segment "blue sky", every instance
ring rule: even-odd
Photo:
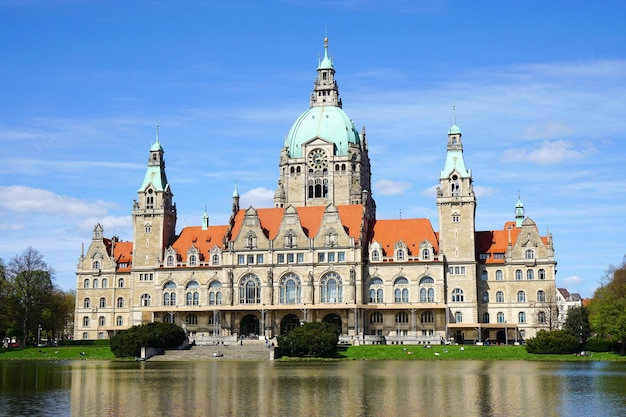
[[[626,251],[626,182],[621,171],[626,161],[626,54],[625,3],[618,1],[454,1],[436,0],[232,1],[0,0],[0,257],[6,262],[32,245],[56,271],[57,284],[66,290],[75,287],[74,271],[83,245],[88,246],[95,223],[103,224],[106,235],[131,240],[131,207],[144,175],[149,148],[155,138],[157,123],[179,216],[178,226],[199,225],[205,206],[212,224],[226,223],[236,180],[244,206],[270,207],[278,176],[278,155],[290,126],[307,107],[324,38],[327,34],[345,110],[358,127],[367,127],[378,219],[428,217],[437,229],[435,190],[443,164],[453,104],[462,131],[466,164],[472,170],[478,202],[477,230],[499,229],[513,217],[518,194],[542,233],[552,232],[558,264],[557,285],[590,297],[609,266],[620,264]]]

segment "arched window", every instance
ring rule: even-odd
[[[88,316],[84,316],[83,319],[83,327],[89,327],[89,318]]]
[[[519,312],[518,315],[518,322],[521,323],[526,323],[526,313],[524,312]]]
[[[420,319],[421,319],[421,323],[425,324],[428,323],[434,323],[434,316],[432,312],[433,311],[428,310],[423,312],[422,313]]]
[[[378,324],[383,323],[383,316],[380,312],[376,311],[370,315],[370,323],[374,324]]]
[[[398,261],[403,261],[405,258],[405,253],[404,249],[398,249],[396,252],[396,256]]]
[[[483,291],[481,294],[481,299],[482,303],[489,303],[489,295],[487,291]]]
[[[320,296],[321,303],[338,303],[342,302],[342,282],[341,278],[337,273],[333,272],[329,272],[323,276],[320,282],[321,298]]]
[[[141,297],[141,305],[144,307],[150,306],[151,302],[151,296],[148,294],[142,294]]]
[[[102,281],[102,288],[107,288],[108,286],[108,280],[105,278],[103,278]]]
[[[534,271],[532,269],[528,269],[527,272],[527,280],[533,280],[534,278]]]
[[[503,312],[498,312],[497,315],[497,322],[500,323],[504,323],[505,321],[505,317]]]
[[[222,288],[221,282],[217,281],[213,281],[209,286],[209,305],[220,305],[221,303],[221,286]]]
[[[99,284],[99,283],[98,279],[94,279],[93,282],[93,288],[98,288]]]
[[[193,254],[189,256],[189,265],[191,266],[195,266],[197,263],[197,256],[194,254]]]
[[[525,258],[528,259],[533,259],[535,258],[534,251],[531,249],[527,249],[525,252]]]
[[[105,308],[106,306],[106,298],[102,297],[101,297],[99,301],[99,307],[101,308]]]
[[[422,260],[427,261],[425,260],[430,260],[430,250],[428,248],[424,248],[422,251]]]
[[[166,306],[175,306],[176,304],[176,290],[177,286],[176,285],[173,281],[168,281],[164,286],[163,301],[163,305]]]
[[[117,307],[120,308],[124,307],[124,298],[122,297],[118,297],[117,300]]]
[[[299,304],[301,301],[301,281],[298,275],[292,273],[288,273],[281,278],[279,283],[280,289],[280,304]]]
[[[517,292],[517,301],[520,303],[526,302],[525,292],[522,290],[521,290]]]
[[[90,308],[90,298],[85,298],[83,304],[83,308]]]
[[[172,255],[168,255],[167,258],[167,266],[172,267],[170,266],[174,266],[174,256]]]
[[[419,282],[419,286],[424,285],[434,284],[434,280],[433,278],[429,276],[424,276],[426,277],[421,278]]]
[[[83,284],[83,288],[87,289],[90,288],[90,281],[89,279],[85,279]]]
[[[489,323],[490,319],[489,313],[487,312],[483,312],[482,321],[484,323]]]
[[[546,298],[545,296],[545,292],[543,290],[539,290],[538,292],[537,290],[537,302],[545,302]]]
[[[523,273],[521,269],[517,269],[515,272],[515,279],[518,280],[522,280],[523,278]]]
[[[384,303],[383,295],[384,297],[383,283],[382,279],[376,277],[371,280],[369,287],[370,299],[370,303]]]
[[[117,316],[116,321],[117,326],[119,327],[123,326],[123,317],[121,316]]]
[[[199,285],[197,281],[193,280],[188,283],[186,287],[186,305],[191,306],[199,306],[199,293],[198,291]]]
[[[407,312],[405,311],[401,311],[395,314],[395,323],[408,323],[409,321],[409,317]]]
[[[463,290],[459,288],[455,288],[452,292],[452,302],[463,302],[464,300],[464,294]]]
[[[538,279],[541,280],[545,280],[546,276],[545,270],[543,269],[539,269],[538,272]]]
[[[259,278],[254,274],[247,274],[241,279],[239,287],[239,304],[260,304],[260,292],[261,284]]]
[[[380,254],[379,250],[376,250],[376,249],[372,251],[372,261],[376,262],[380,260]]]
[[[496,270],[496,281],[502,281],[503,279],[503,274],[502,270]]]
[[[455,313],[455,322],[458,323],[462,323],[463,319],[462,312],[458,311],[456,312]]]
[[[538,322],[542,324],[545,324],[547,322],[546,317],[546,316],[545,312],[541,311],[538,314]]]
[[[499,303],[504,303],[505,301],[504,292],[500,290],[496,292],[496,302]]]
[[[100,261],[99,260],[95,260],[92,265],[93,269],[95,270],[99,270],[101,267]]]
[[[124,278],[119,278],[118,282],[118,286],[119,288],[123,288],[124,286]]]
[[[105,326],[105,318],[104,316],[100,316],[99,319],[99,325],[100,327]]]
[[[216,266],[220,264],[220,258],[219,254],[213,254],[212,257],[212,265],[214,265]]]
[[[488,279],[488,272],[487,270],[483,270],[481,273],[481,280],[483,281],[487,281]]]
[[[399,303],[409,303],[409,282],[407,278],[403,277],[397,277],[394,282],[394,302]]]

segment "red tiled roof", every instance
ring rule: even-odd
[[[337,206],[337,208],[341,221],[349,236],[358,240],[360,235],[362,220],[363,209],[361,205],[347,205],[343,206]],[[296,210],[301,224],[306,234],[310,238],[315,237],[319,230],[326,207],[322,206],[297,207]],[[262,208],[256,210],[262,228],[267,238],[273,240],[278,233],[281,224],[285,209],[283,208]],[[247,210],[242,209],[235,215],[235,223],[233,227],[231,239],[235,240],[240,232],[245,214]]]
[[[228,230],[228,226],[222,225],[210,226],[204,231],[201,226],[190,226],[183,228],[180,234],[172,246],[180,257],[183,262],[186,262],[187,252],[192,246],[195,246],[201,254],[206,254],[215,246],[222,248],[223,244],[223,238]]]
[[[118,268],[118,272],[129,272],[131,268],[132,262],[132,252],[133,242],[115,242],[113,246],[113,250],[115,258],[115,261],[118,266],[121,264],[125,264],[125,266]]]
[[[412,255],[417,255],[419,252],[419,245],[425,240],[429,241],[432,245],[435,253],[439,252],[437,235],[434,231],[431,223],[429,219],[404,219],[400,220],[378,220],[374,221],[370,238],[370,242],[375,241],[379,243],[387,256],[393,254],[394,244],[399,241],[406,243],[409,250]]]

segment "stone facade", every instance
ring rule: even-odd
[[[344,343],[364,343],[519,342],[548,326],[546,314],[555,298],[556,265],[551,235],[541,236],[534,221],[524,216],[523,205],[518,201],[515,218],[499,230],[475,231],[476,200],[471,172],[465,166],[461,131],[454,121],[448,131],[446,153],[435,200],[440,223],[437,233],[428,219],[378,220],[371,190],[371,172],[365,128],[358,132],[341,107],[334,67],[326,42],[324,58],[320,62],[309,109],[293,124],[279,155],[279,177],[273,207],[240,209],[238,190],[233,193],[231,217],[226,225],[210,225],[206,212],[199,226],[186,226],[176,235],[176,207],[165,171],[164,151],[157,138],[150,150],[146,173],[132,208],[133,242],[104,237],[103,227],[96,224],[90,246],[81,254],[77,270],[75,338],[87,339],[106,338],[133,325],[156,321],[180,323],[197,343],[211,343],[243,337],[274,337],[308,321],[324,321],[337,325]]]

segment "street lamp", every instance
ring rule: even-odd
[[[37,346],[40,347],[41,345],[40,340],[42,339],[40,338],[42,326],[39,323],[38,327],[38,331]]]
[[[508,333],[507,322],[505,319],[504,323],[505,327],[505,345],[508,345]]]

